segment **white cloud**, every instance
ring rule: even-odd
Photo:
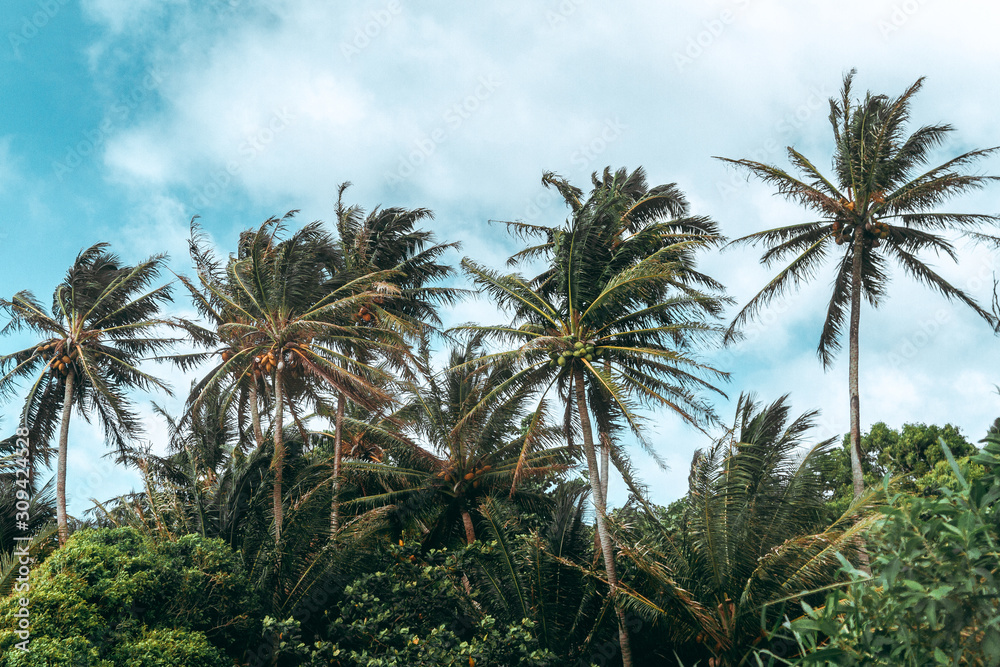
[[[914,102],[914,125],[946,121],[958,128],[940,155],[996,144],[993,117],[997,94],[987,86],[1000,45],[991,37],[996,11],[992,4],[847,0],[834,6],[761,0],[719,0],[681,5],[644,1],[624,7],[580,0],[459,8],[442,3],[370,2],[344,7],[321,2],[218,0],[207,3],[87,0],[87,16],[108,29],[90,51],[95,77],[117,78],[132,59],[158,71],[157,103],[139,107],[109,138],[105,159],[111,179],[131,189],[127,205],[136,215],[115,236],[142,254],[161,246],[183,260],[188,217],[197,211],[226,248],[239,228],[259,223],[254,216],[302,207],[299,219],[330,218],[334,188],[344,179],[356,182],[348,198],[368,208],[375,204],[432,207],[439,240],[463,240],[462,253],[497,268],[516,245],[489,218],[561,222],[567,211],[538,184],[541,173],[551,168],[586,188],[591,170],[645,164],[651,183],[676,181],[690,197],[694,213],[711,215],[731,237],[804,219],[807,214],[709,156],[750,157],[785,166],[785,146],[794,145],[828,172],[831,139],[826,98],[837,93],[844,70],[858,67],[857,89],[899,94],[922,74],[929,78]],[[864,424],[921,419],[958,422],[972,436],[996,415],[988,369],[997,367],[996,343],[982,321],[896,272],[881,311],[864,310],[862,325],[862,411]],[[847,430],[846,350],[830,372],[824,372],[814,352],[829,295],[832,266],[765,312],[754,337],[730,355],[712,355],[734,372],[731,394],[754,389],[765,402],[791,391],[795,410],[824,409],[824,435]],[[781,267],[759,267],[757,248],[706,257],[705,269],[725,282],[740,307]],[[665,418],[656,420],[673,473],[649,473],[662,502],[683,493],[691,451],[705,439]],[[962,265],[939,261],[943,275],[988,301],[995,258],[989,251],[962,249]],[[491,305],[475,301],[455,309],[448,317],[496,321]],[[993,190],[961,200],[963,210],[997,212]],[[941,311],[946,322],[931,335],[923,327]],[[907,357],[902,346],[919,339],[919,350]],[[1000,162],[991,158],[981,168],[995,174]]]

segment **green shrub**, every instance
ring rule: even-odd
[[[958,491],[943,486],[936,495],[917,497],[897,494],[884,509],[885,519],[873,540],[872,578],[846,567],[855,582],[845,592],[830,593],[823,608],[805,608],[805,616],[785,624],[782,634],[798,646],[803,655],[791,662],[766,654],[761,658],[776,664],[821,665],[883,665],[887,666],[966,665],[984,666],[1000,664],[1000,580],[998,576],[1000,500],[1000,440],[992,440],[971,462],[984,468],[983,475],[970,483],[946,449]]]
[[[222,541],[190,535],[173,542],[158,543],[130,528],[81,530],[47,560],[32,571],[28,593],[31,635],[28,655],[14,646],[21,640],[15,633],[20,592],[0,601],[0,653],[2,664],[21,665],[151,666],[156,665],[229,665],[245,650],[248,638],[260,632],[255,624],[259,610],[238,556]]]
[[[553,664],[553,654],[539,647],[531,620],[505,624],[480,611],[465,590],[461,578],[463,572],[472,569],[465,549],[455,552],[434,550],[419,557],[412,549],[392,548],[399,562],[384,571],[361,577],[346,588],[339,604],[328,612],[328,627],[325,635],[309,647],[299,639],[297,622],[290,619],[280,622],[270,619],[265,620],[265,635],[279,638],[280,664],[313,667],[332,664],[356,667],[403,667],[457,665],[542,667]]]

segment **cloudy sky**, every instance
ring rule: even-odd
[[[218,246],[228,251],[240,231],[295,208],[299,222],[331,218],[337,184],[351,180],[350,202],[431,208],[438,239],[462,241],[461,254],[498,267],[519,245],[490,219],[559,223],[567,212],[539,182],[550,169],[585,187],[595,169],[645,166],[651,183],[676,183],[688,195],[694,213],[712,216],[729,237],[804,218],[804,214],[711,156],[746,157],[785,165],[784,146],[793,145],[825,168],[831,155],[828,103],[849,68],[858,68],[856,88],[897,95],[922,75],[927,79],[913,106],[913,126],[947,121],[957,129],[939,152],[939,162],[963,151],[1000,144],[995,120],[1000,43],[994,38],[998,9],[990,2],[709,0],[688,3],[543,0],[463,5],[402,0],[344,3],[310,0],[11,0],[0,7],[2,96],[0,117],[0,294],[30,289],[45,300],[81,248],[106,240],[129,262],[166,251],[175,272],[189,272],[184,239],[195,214]],[[886,305],[862,312],[862,417],[865,427],[876,421],[954,423],[975,440],[1000,413],[997,340],[982,320],[895,272]],[[705,357],[733,375],[717,410],[728,416],[739,393],[752,390],[768,401],[790,392],[795,410],[823,409],[817,439],[848,430],[846,358],[825,372],[814,354],[832,274],[828,272],[763,314],[741,346]],[[71,430],[70,511],[132,488],[138,478],[108,462],[98,428],[77,420]],[[665,413],[650,419],[650,438],[671,469],[659,470],[641,452],[634,455],[655,501],[665,503],[683,494],[691,453],[709,440]],[[704,257],[704,269],[721,280],[741,306],[770,276],[749,248]],[[945,276],[983,301],[990,300],[997,254],[962,243],[962,265],[934,260]],[[951,209],[998,214],[999,188],[957,200]],[[489,303],[472,300],[448,315],[448,322],[498,320]],[[147,416],[151,399],[176,410],[180,398],[137,396]],[[190,378],[162,369],[181,395]],[[150,417],[150,438],[162,448],[162,426]],[[980,163],[981,173],[1000,174],[997,158]],[[16,408],[6,406],[5,428],[14,425]]]

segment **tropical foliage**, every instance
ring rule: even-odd
[[[965,479],[944,442],[940,441],[960,488],[955,491],[945,488],[939,496],[913,498],[902,494],[891,495],[878,531],[871,578],[845,564],[845,571],[855,580],[845,593],[831,592],[822,606],[805,607],[806,614],[783,626],[778,635],[796,643],[805,655],[794,661],[777,660],[775,664],[829,665],[992,665],[1000,655],[1000,611],[997,604],[1000,590],[996,566],[1000,536],[997,519],[1000,506],[1000,441],[993,437],[973,461],[987,469],[987,474],[971,483]]]
[[[996,570],[1000,492],[1000,418],[990,426],[981,451],[953,425],[875,423],[861,434],[858,354],[861,299],[877,307],[887,295],[890,262],[996,325],[993,315],[929,267],[925,250],[956,258],[955,234],[995,242],[993,215],[942,212],[939,205],[992,179],[968,169],[994,149],[974,150],[930,168],[932,153],[952,129],[944,124],[906,130],[919,81],[897,98],[870,94],[854,100],[852,71],[831,107],[835,173],[828,179],[794,148],[788,151],[798,175],[761,162],[731,160],[815,213],[817,220],[751,234],[733,242],[765,245],[764,264],[792,261],[725,326],[729,296],[700,265],[726,241],[714,220],[695,214],[677,184],[649,185],[643,168],[594,172],[589,193],[550,171],[541,178],[568,207],[563,223],[506,221],[517,246],[504,269],[467,257],[460,262],[466,281],[497,314],[445,330],[445,310],[469,296],[448,260],[458,244],[436,241],[427,209],[348,205],[340,185],[333,223],[295,224],[293,212],[245,231],[226,249],[192,220],[189,250],[195,274],[176,276],[196,312],[186,319],[170,316],[171,284],[161,284],[162,255],[129,266],[100,243],[80,252],[47,309],[27,290],[0,301],[18,351],[0,356],[0,397],[21,410],[15,434],[0,443],[0,663],[14,665],[162,666],[475,665],[903,665],[1000,663]],[[788,395],[767,404],[742,392],[728,429],[716,411],[731,370],[706,361],[768,303],[809,278],[830,258],[837,266],[818,353],[827,367],[848,333],[851,433],[821,435],[818,410],[795,416]],[[141,476],[141,489],[98,501],[80,518],[66,513],[69,424],[73,412],[102,425],[112,457]],[[656,434],[662,419],[678,423],[697,450],[682,497],[658,507],[645,484],[665,473],[638,469],[635,444],[656,464],[677,442]],[[170,392],[144,364],[172,360],[191,384],[182,405],[154,404],[151,424],[139,418],[136,391]],[[163,450],[142,438],[146,433],[166,433]],[[623,481],[627,496],[612,495],[612,479]],[[42,473],[58,451],[53,479]]]
[[[822,588],[838,580],[841,557],[854,558],[858,537],[870,520],[859,520],[863,508],[856,506],[830,523],[824,520],[824,486],[833,438],[807,446],[808,432],[815,426],[816,411],[792,419],[786,396],[764,407],[751,396],[741,396],[737,404],[735,421],[728,434],[706,450],[697,452],[690,471],[688,492],[683,501],[679,523],[675,528],[639,531],[621,542],[636,545],[622,550],[634,573],[626,608],[652,627],[646,636],[660,639],[650,650],[663,661],[676,653],[686,665],[701,661],[727,667],[746,664],[762,640],[761,623],[770,624],[780,617],[786,603],[791,603],[798,592]]]

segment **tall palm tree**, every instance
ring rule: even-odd
[[[697,452],[689,475],[689,491],[681,501],[679,524],[671,530],[655,522],[645,530],[624,529],[630,534],[623,551],[630,568],[629,590],[625,597],[628,608],[652,627],[641,647],[647,660],[669,660],[678,654],[685,664],[702,663],[722,667],[751,664],[754,647],[762,647],[762,618],[770,624],[782,617],[782,601],[840,581],[841,554],[856,555],[858,534],[872,525],[873,515],[858,519],[864,508],[856,504],[833,522],[825,523],[825,476],[834,462],[835,437],[808,446],[818,412],[812,411],[792,419],[786,395],[766,407],[750,395],[739,398],[734,422],[729,432],[706,450]]]
[[[584,199],[582,190],[555,173],[547,172],[542,176],[542,184],[557,190],[570,210],[569,228],[586,228],[588,232],[583,244],[575,251],[586,253],[584,261],[602,267],[602,273],[586,287],[594,295],[604,288],[603,282],[655,252],[671,249],[663,256],[675,262],[677,273],[674,279],[660,286],[665,292],[671,288],[685,290],[695,287],[721,292],[724,286],[696,269],[695,253],[700,246],[677,243],[694,237],[712,246],[722,241],[717,225],[706,216],[693,216],[685,196],[674,183],[649,187],[644,168],[639,167],[630,173],[623,167],[614,172],[606,167],[602,175],[592,174],[592,192]],[[541,238],[539,243],[517,253],[507,261],[512,266],[527,260],[543,260],[545,268],[532,282],[532,286],[547,296],[560,289],[566,266],[559,265],[571,258],[561,241],[564,228],[516,222],[505,222],[509,230],[522,238]],[[601,403],[602,407],[596,412],[601,453],[602,496],[607,496],[610,443],[614,429],[614,405],[600,388],[592,385],[591,401]],[[702,304],[709,316],[718,316],[720,300],[705,300]]]
[[[452,267],[439,261],[446,252],[459,247],[459,243],[435,243],[433,233],[417,227],[419,223],[434,218],[429,209],[382,208],[377,206],[367,214],[358,205],[345,205],[344,194],[350,182],[339,185],[336,209],[337,250],[334,283],[338,284],[376,274],[383,276],[382,281],[391,287],[358,308],[355,316],[359,326],[378,325],[392,328],[414,339],[427,328],[441,326],[437,307],[453,303],[463,290],[438,284],[454,275]],[[341,474],[343,427],[345,408],[345,395],[338,392],[334,434],[334,494],[331,516],[332,529],[336,532],[338,523],[338,494]],[[344,352],[356,355],[369,355],[374,351],[368,346],[355,346]],[[388,360],[401,358],[398,350]],[[405,365],[397,369],[405,372]]]
[[[180,320],[194,345],[209,351],[192,354],[173,355],[170,359],[185,371],[195,370],[204,362],[214,361],[214,367],[199,384],[193,387],[189,397],[189,404],[176,428],[196,429],[199,421],[198,416],[206,411],[204,405],[190,405],[191,399],[198,397],[203,402],[206,395],[219,402],[220,411],[215,416],[224,421],[234,412],[238,429],[237,446],[243,448],[247,442],[247,422],[249,422],[256,448],[264,447],[264,427],[262,423],[262,409],[265,413],[269,405],[264,379],[256,374],[242,374],[235,368],[224,392],[219,385],[203,396],[204,383],[216,374],[237,349],[244,347],[244,340],[224,333],[223,326],[230,323],[245,324],[249,321],[244,311],[231,307],[230,302],[239,301],[239,287],[230,282],[226,264],[215,255],[210,246],[210,240],[198,223],[196,218],[192,218],[189,251],[198,278],[196,282],[181,274],[177,278],[187,290],[199,316],[203,322]],[[223,430],[224,422],[220,421],[217,428]]]
[[[197,343],[222,344],[220,349],[177,357],[178,364],[191,365],[218,354],[222,359],[195,387],[191,404],[195,407],[221,383],[226,405],[237,399],[248,384],[255,392],[270,392],[272,408],[274,541],[280,542],[282,519],[282,476],[285,462],[284,417],[287,409],[303,436],[306,431],[301,419],[301,404],[321,405],[335,391],[370,409],[391,400],[382,387],[385,374],[343,351],[364,345],[392,351],[398,347],[398,335],[384,327],[354,327],[353,313],[378,295],[372,285],[384,276],[374,273],[333,287],[329,266],[337,248],[318,222],[306,225],[285,239],[281,239],[286,218],[266,220],[257,230],[242,234],[238,253],[226,263],[224,274],[199,272],[200,285],[193,294],[200,309],[213,312],[214,331],[192,323],[188,328]]]
[[[840,99],[831,99],[830,120],[834,136],[833,178],[826,177],[803,155],[790,146],[787,150],[798,177],[772,165],[745,159],[722,159],[744,169],[777,188],[778,193],[817,214],[818,220],[765,230],[735,240],[731,243],[767,246],[760,262],[767,266],[795,257],[738,313],[726,335],[732,340],[741,325],[776,297],[818,274],[822,263],[832,256],[837,264],[832,291],[817,351],[825,368],[830,366],[840,346],[846,317],[848,321],[851,458],[855,498],[864,490],[860,445],[859,364],[859,333],[862,296],[875,308],[881,304],[887,293],[889,262],[894,261],[911,277],[951,299],[961,301],[993,326],[996,320],[969,295],[948,282],[917,255],[926,249],[958,261],[953,244],[940,232],[975,232],[979,226],[998,222],[994,215],[940,212],[937,206],[957,195],[983,187],[996,177],[963,173],[977,161],[998,149],[971,150],[934,167],[928,165],[933,149],[941,144],[953,127],[943,124],[924,126],[907,136],[911,100],[923,83],[922,77],[897,98],[867,93],[863,100],[851,99],[854,69],[845,76]]]
[[[518,274],[502,275],[465,258],[461,266],[483,293],[513,315],[507,325],[458,327],[496,339],[505,348],[474,363],[514,363],[517,371],[483,398],[484,405],[511,390],[527,386],[538,392],[542,403],[554,388],[565,402],[567,434],[577,428],[581,436],[596,512],[597,531],[612,597],[616,597],[618,587],[611,538],[605,522],[606,504],[593,435],[591,414],[610,405],[655,457],[641,430],[637,408],[642,404],[665,407],[698,427],[716,420],[710,404],[699,394],[704,390],[720,392],[705,376],[719,380],[726,375],[698,361],[693,354],[695,344],[722,333],[711,314],[721,309],[719,296],[693,288],[684,277],[688,251],[709,246],[713,239],[692,235],[677,240],[633,261],[616,264],[614,246],[616,226],[595,205],[593,213],[574,215],[555,237],[553,287],[537,286]],[[610,456],[631,488],[636,490],[623,453],[609,441]],[[616,601],[623,661],[631,665],[628,633],[623,612]],[[604,263],[595,261],[596,250],[613,246]]]
[[[18,378],[32,381],[22,411],[22,421],[29,430],[29,440],[35,448],[51,440],[57,421],[60,425],[56,485],[57,516],[60,545],[69,537],[66,504],[66,470],[70,419],[73,407],[88,421],[94,413],[104,430],[106,439],[122,455],[143,430],[127,392],[157,388],[169,393],[170,389],[161,380],[142,371],[139,366],[145,357],[162,351],[176,341],[161,336],[163,328],[175,324],[158,316],[162,305],[171,300],[169,285],[152,286],[164,264],[165,256],[159,254],[131,267],[107,250],[107,243],[99,243],[81,252],[55,291],[49,313],[29,291],[18,292],[11,300],[0,299],[0,306],[10,317],[0,335],[28,329],[42,338],[37,344],[0,358],[0,395],[11,396]],[[43,464],[48,458],[40,451]]]

